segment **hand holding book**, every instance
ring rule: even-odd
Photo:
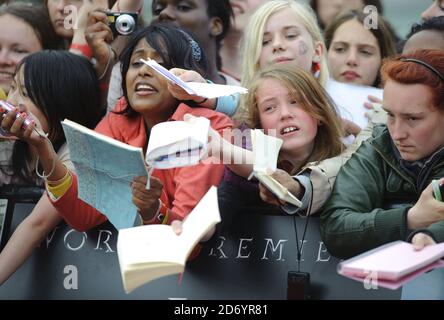
[[[274,172],[277,170],[277,161],[280,149],[282,145],[283,141],[278,138],[264,134],[261,130],[257,129],[251,131],[253,152],[253,171],[250,177],[254,176],[258,181],[276,197],[285,203],[286,202],[298,207],[302,206],[301,202],[287,187],[283,185],[272,176],[269,171]],[[284,172],[280,172],[279,176],[288,183],[288,179],[292,179],[289,175]],[[294,183],[290,183],[293,187]],[[278,201],[279,205],[282,202]],[[295,191],[299,194],[298,190]]]
[[[287,173],[281,170],[276,173],[278,180],[273,177],[273,172],[277,172],[277,161],[280,148],[282,144],[282,140],[269,135],[264,134],[262,130],[258,129],[251,130],[251,136],[253,152],[234,145],[220,136],[219,133],[210,128],[208,131],[209,146],[207,155],[213,156],[219,159],[238,175],[250,178],[254,176],[267,191],[262,187],[262,195],[264,200],[273,204],[280,205],[286,202],[298,207],[302,206],[301,201],[295,196],[301,193],[301,185],[296,181]],[[191,115],[185,115],[184,120],[188,123],[193,124],[198,118]],[[234,140],[242,140],[234,138]]]
[[[273,178],[288,190],[290,193],[299,198],[303,190],[299,182],[292,177],[285,171],[280,169],[276,169],[276,171],[272,172],[268,172],[271,177]],[[260,196],[263,201],[270,204],[280,206],[285,205],[285,201],[280,199],[274,194],[265,186],[261,182],[259,185]]]
[[[207,99],[195,94],[189,94],[186,90],[176,83],[168,80],[167,87],[169,91],[177,100],[184,101],[189,101],[189,100],[193,101],[200,106],[202,106],[201,103],[211,100],[211,103],[206,103],[205,106],[206,108],[206,104],[211,105],[214,110],[216,102],[215,99]],[[205,79],[198,73],[196,71],[177,68],[174,68],[169,71],[180,79],[185,83],[191,82],[200,83],[207,83]]]
[[[444,255],[444,243],[427,245],[420,250],[415,249],[413,244],[402,241],[394,241],[339,263],[337,270],[339,274],[357,281],[364,282],[372,281],[378,286],[392,289],[396,289],[421,274],[435,268],[444,267],[444,261],[440,260]]]
[[[181,79],[155,61],[151,59],[146,60],[142,59],[139,60],[151,67],[155,71],[169,81],[176,84],[185,90],[188,94],[203,97],[208,99],[236,94],[246,93],[247,89],[239,86],[225,85],[220,85],[211,83],[191,82],[186,82]]]
[[[411,241],[414,248],[414,249],[418,251],[429,245],[435,245],[436,243],[433,239],[433,238],[428,235],[424,233],[420,232],[420,233],[415,234]]]
[[[161,277],[173,274],[181,273],[184,271],[187,260],[196,244],[203,238],[206,237],[216,224],[220,222],[220,217],[217,198],[217,187],[211,187],[205,195],[182,223],[175,223],[174,226],[166,225],[148,225],[124,229],[120,230],[117,243],[117,251],[124,289],[128,293],[143,284]]]

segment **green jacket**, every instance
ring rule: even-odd
[[[444,177],[444,157],[442,157],[432,166],[431,170],[422,170],[416,181],[402,170],[392,150],[391,139],[387,127],[384,125],[375,127],[372,138],[365,142],[342,168],[337,177],[331,196],[323,208],[321,216],[321,235],[328,250],[332,255],[343,258],[347,258],[389,242],[397,240],[406,240],[410,233],[415,230],[407,230],[407,212],[419,198],[423,190],[430,184],[433,179]],[[444,221],[440,221],[429,226],[426,231],[438,242],[444,242]]]

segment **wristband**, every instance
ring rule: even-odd
[[[70,45],[70,49],[72,49],[77,50],[81,52],[83,56],[88,57],[86,58],[91,59],[93,55],[93,53],[89,46],[86,44],[77,44],[73,43]]]

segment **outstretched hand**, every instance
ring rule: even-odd
[[[280,169],[276,169],[276,171],[269,173],[271,176],[286,188],[287,188],[289,192],[295,196],[295,197],[300,198],[301,192],[303,191],[301,186],[299,182],[292,177],[285,171]],[[263,185],[260,182],[259,187],[259,191],[261,199],[265,202],[273,205],[280,206],[285,204],[285,202],[279,199]]]
[[[177,99],[182,101],[187,100],[191,100],[197,103],[208,100],[203,97],[197,95],[193,95],[188,93],[182,88],[178,85],[172,82],[168,81],[167,87],[171,94]],[[169,71],[179,78],[185,82],[195,82],[206,83],[206,80],[198,73],[196,71],[177,68],[173,68],[169,70]]]
[[[218,159],[223,159],[223,154],[224,150],[223,150],[228,141],[226,143],[225,141],[217,131],[210,126],[208,134],[208,138],[207,157],[215,157]],[[196,122],[198,118],[198,117],[194,116],[190,114],[185,114],[183,118],[185,122],[192,124]]]

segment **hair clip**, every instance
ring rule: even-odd
[[[202,56],[201,49],[199,45],[189,34],[182,30],[178,30],[183,33],[189,42],[191,46],[192,54],[194,60],[196,61],[200,61]]]

